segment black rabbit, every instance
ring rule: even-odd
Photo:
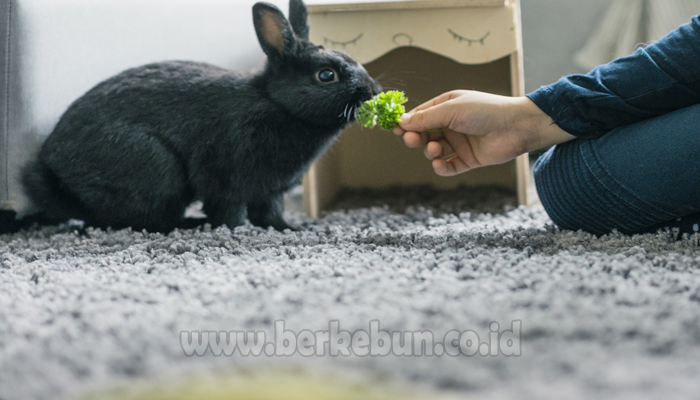
[[[242,224],[246,216],[255,225],[283,230],[290,227],[283,218],[283,193],[298,183],[315,158],[328,147],[344,127],[353,120],[355,107],[382,90],[364,68],[345,53],[316,46],[308,41],[307,11],[301,0],[290,0],[289,23],[278,8],[265,2],[253,5],[253,20],[258,39],[267,57],[266,66],[259,73],[247,76],[203,63],[175,61],[151,64],[128,70],[97,85],[70,106],[42,146],[37,160],[24,169],[23,182],[29,195],[50,221],[61,222],[75,217],[92,226],[169,231],[182,224],[186,207],[195,200],[201,200],[208,221],[215,227],[226,223],[230,228]]]

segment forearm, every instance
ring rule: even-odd
[[[627,125],[700,103],[700,19],[696,16],[691,23],[682,26],[658,41],[630,55],[600,66],[585,75],[573,75],[563,78],[556,83],[539,89],[527,95],[563,129],[577,137],[594,138],[620,126]]]

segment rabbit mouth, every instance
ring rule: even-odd
[[[355,91],[354,96],[355,98],[346,104],[343,110],[338,116],[343,124],[348,124],[355,121],[358,108],[363,104],[363,102],[371,99],[376,95],[381,92],[382,88],[378,83],[367,76],[367,80],[363,86],[358,86]]]

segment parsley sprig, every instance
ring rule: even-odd
[[[373,98],[365,102],[358,108],[356,118],[365,127],[372,128],[378,124],[383,129],[390,130],[398,124],[402,115],[405,113],[405,107],[402,105],[408,101],[403,91],[388,91],[379,94]]]

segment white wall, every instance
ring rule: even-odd
[[[528,93],[535,90],[541,86],[555,82],[562,76],[570,74],[587,72],[574,64],[573,58],[575,53],[582,48],[585,42],[597,26],[611,2],[610,0],[521,0],[523,32],[525,87]]]

